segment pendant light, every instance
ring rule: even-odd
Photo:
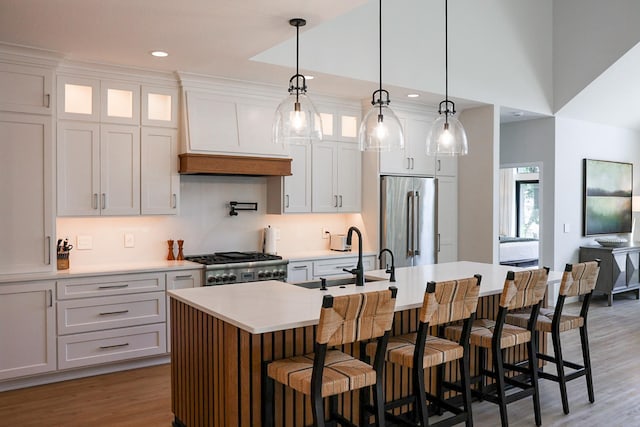
[[[273,129],[274,142],[280,144],[287,144],[295,142],[309,142],[322,139],[322,126],[320,117],[314,105],[306,94],[307,89],[305,76],[299,73],[299,27],[306,25],[306,20],[301,18],[294,18],[288,21],[290,25],[296,27],[296,74],[291,77],[288,90],[289,94],[280,104],[276,111]]]
[[[389,106],[390,102],[388,92],[382,88],[382,0],[379,0],[379,89],[373,92],[371,101],[372,107],[362,120],[359,131],[359,138],[360,150],[383,151],[402,150],[404,147],[404,138],[402,126],[399,120]]]
[[[445,100],[440,102],[438,111],[439,117],[434,121],[427,139],[427,155],[450,156],[466,155],[468,152],[468,146],[466,133],[460,121],[454,117],[455,113],[455,103],[448,98],[448,4],[448,0],[445,0]]]

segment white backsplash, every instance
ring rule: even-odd
[[[234,250],[261,250],[262,229],[268,225],[280,229],[280,238],[277,242],[277,252],[295,253],[328,249],[329,240],[321,238],[323,226],[333,233],[345,233],[349,226],[354,225],[363,231],[363,244],[366,250],[375,250],[376,242],[368,242],[366,231],[360,214],[302,214],[266,215],[266,178],[256,177],[205,176],[181,176],[181,199],[179,216],[158,216],[57,218],[57,238],[69,237],[71,243],[76,245],[78,235],[92,237],[92,250],[72,249],[69,262],[76,266],[141,262],[165,259],[168,252],[166,240],[184,240],[184,255]],[[237,216],[229,217],[229,204],[232,200],[243,202],[258,202],[258,211],[240,211]],[[133,248],[124,248],[124,233],[133,234],[135,244]],[[178,254],[176,242],[174,253]]]

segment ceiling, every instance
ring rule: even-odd
[[[93,0],[0,0],[0,43],[39,48],[55,52],[65,59],[120,65],[171,72],[180,71],[285,86],[293,72],[295,51],[291,49],[291,64],[284,67],[282,62],[261,60],[266,52],[278,46],[290,48],[296,30],[287,23],[291,17],[304,17],[308,24],[300,30],[303,34],[350,13],[375,9],[370,0],[270,0],[267,5],[259,0]],[[602,110],[611,110],[629,99],[629,87],[639,88],[635,81],[640,72],[640,49],[635,49],[635,56],[602,74],[592,88],[588,87],[560,111],[567,116],[603,122],[610,119]],[[309,85],[314,92],[360,99],[367,99],[375,88],[376,72],[365,78],[349,78],[314,71],[315,79]],[[435,107],[442,98],[441,94],[384,84],[397,100]],[[503,122],[542,117],[549,113],[532,113],[516,108],[501,107],[501,118]],[[632,110],[625,108],[626,114],[615,114],[614,125],[640,128],[640,121],[635,114],[637,106]],[[377,47],[375,38],[358,34],[359,29],[352,26],[353,36],[367,42],[366,53]],[[479,102],[453,98],[459,110],[483,104]],[[168,58],[156,58],[149,55],[152,50],[164,50],[170,53]],[[421,94],[417,101],[405,98],[410,91]],[[471,1],[454,6],[467,9],[476,7]]]

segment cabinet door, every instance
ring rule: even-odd
[[[143,86],[141,98],[141,124],[144,126],[153,126],[178,128],[178,89]]]
[[[41,114],[51,114],[52,71],[48,69],[36,67],[30,67],[4,63],[0,63],[0,110],[17,112]]]
[[[359,112],[353,111],[339,111],[337,116],[339,120],[339,133],[338,133],[340,141],[349,142],[358,142],[360,120],[359,116],[360,116]]]
[[[438,207],[437,230],[438,235],[437,260],[438,263],[457,261],[457,231],[458,227],[457,222],[458,215],[457,214],[457,179],[454,177],[438,177],[438,198],[437,203]]]
[[[100,147],[99,124],[58,121],[57,155],[57,211],[59,216],[67,216],[80,215],[87,216],[100,214],[99,205],[100,183]]]
[[[100,81],[96,79],[91,79],[68,76],[58,76],[57,81],[57,115],[58,119],[65,119],[89,121],[99,122],[100,114],[100,102],[99,98],[100,90]]]
[[[298,213],[311,212],[311,175],[312,171],[311,160],[311,153],[312,149],[310,144],[290,144],[290,154],[292,159],[291,168],[292,175],[284,177],[284,192],[283,196],[284,212],[289,213]]]
[[[406,129],[406,119],[400,118],[400,121],[404,131],[405,141],[405,149],[398,151],[379,152],[380,165],[380,174],[402,174],[410,172],[411,160],[409,156]]]
[[[0,273],[17,273],[51,271],[54,242],[51,241],[54,228],[54,214],[52,202],[53,187],[51,121],[51,116],[33,116],[25,114],[0,113],[0,194],[2,198],[0,205],[0,234],[5,244],[0,245]]]
[[[177,169],[178,164],[177,157],[177,130],[166,128],[150,128],[144,127],[141,131],[141,209],[142,215],[151,214],[176,214],[179,194],[179,177]]]
[[[406,121],[405,134],[406,141],[410,154],[411,164],[410,171],[412,174],[427,175],[433,175],[435,168],[435,158],[426,155],[426,141],[432,122],[427,120],[411,118]]]
[[[357,144],[349,143],[338,143],[337,158],[337,178],[338,210],[341,212],[360,212],[361,208],[361,153]]]
[[[435,169],[438,176],[457,176],[458,160],[457,156],[444,156],[438,157],[435,161]]]
[[[335,186],[336,170],[336,143],[332,142],[314,142],[312,145],[312,212],[336,212],[338,207],[338,197]]]
[[[140,86],[135,84],[130,84],[117,82],[101,81],[101,114],[100,118],[102,123],[114,123],[132,125],[136,125],[140,123]]]
[[[136,215],[140,213],[140,131],[138,126],[110,125],[101,125],[100,157],[101,167],[101,184],[100,203],[102,215]]]
[[[287,282],[292,283],[297,283],[312,280],[312,261],[301,261],[299,262],[289,262],[287,269]]]
[[[48,372],[56,370],[56,344],[55,311],[53,299],[54,282],[31,282],[30,283],[8,284],[0,286],[0,353],[0,380]]]

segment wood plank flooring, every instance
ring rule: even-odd
[[[0,393],[0,427],[87,426],[120,426],[133,427],[160,426],[169,427],[173,418],[170,403],[170,365],[152,367]],[[590,311],[589,328],[596,399],[595,405],[588,402],[584,377],[567,383],[571,413],[567,416],[563,415],[557,383],[540,380],[543,426],[627,426],[640,425],[640,406],[636,403],[640,392],[640,372],[638,360],[640,353],[640,304],[632,293],[616,295],[613,307],[607,307],[606,297],[595,296]],[[535,426],[531,398],[508,405],[510,426]],[[477,402],[473,404],[474,426],[492,427],[500,424],[497,406],[488,402]],[[580,361],[579,337],[575,330],[562,335],[566,359]],[[567,310],[579,312],[579,304],[570,304]]]

